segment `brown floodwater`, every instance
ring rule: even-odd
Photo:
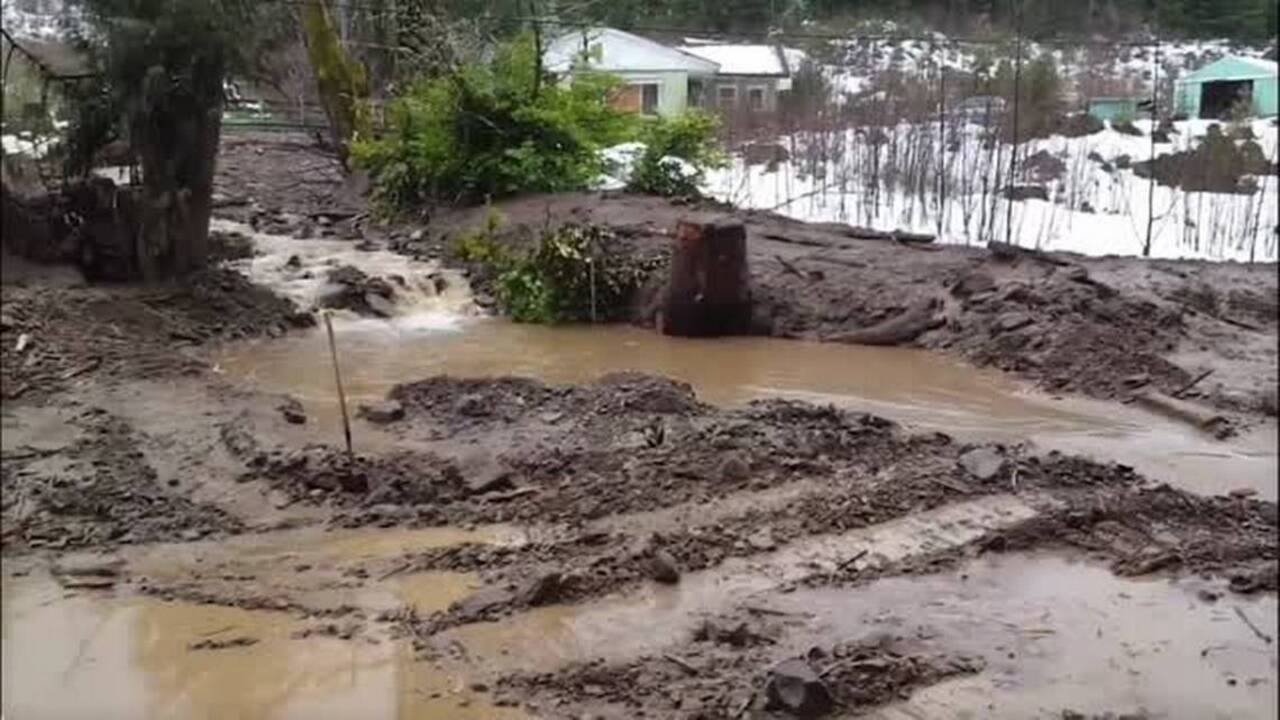
[[[686,339],[666,337],[645,329],[626,326],[543,327],[448,315],[419,315],[385,321],[338,319],[335,324],[344,384],[351,403],[380,399],[396,384],[445,373],[466,378],[516,374],[559,384],[590,381],[610,372],[637,369],[689,382],[703,400],[728,406],[763,397],[791,397],[878,413],[918,430],[946,432],[967,440],[1029,441],[1046,450],[1055,449],[1132,465],[1151,477],[1200,492],[1215,493],[1250,487],[1267,499],[1277,497],[1277,428],[1270,421],[1227,444],[1178,422],[1135,407],[1078,398],[1058,399],[1032,390],[1000,373],[976,369],[938,354],[915,349],[870,347],[761,338]],[[223,373],[269,392],[289,393],[299,398],[315,421],[311,431],[339,439],[338,409],[326,339],[321,331],[279,339],[240,343],[221,349],[215,360]]]

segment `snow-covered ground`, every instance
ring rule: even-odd
[[[83,28],[83,20],[78,7],[68,5],[62,0],[0,0],[0,21],[7,32],[19,39],[54,40],[65,40],[73,29]]]
[[[1149,158],[1152,151],[1149,123],[1138,122],[1144,136],[1127,135],[1111,129],[1079,138],[1053,137],[1026,143],[1019,149],[1018,172],[1013,184],[1036,184],[1047,190],[1048,199],[1005,201],[996,192],[1008,184],[1009,146],[983,147],[981,129],[970,125],[946,156],[946,202],[939,181],[936,127],[901,125],[887,132],[877,148],[862,129],[789,136],[778,141],[789,150],[791,159],[773,166],[748,164],[739,156],[728,169],[709,173],[705,187],[709,195],[743,208],[766,209],[807,221],[833,221],[882,230],[900,230],[938,234],[940,242],[974,244],[1009,239],[1024,246],[1097,255],[1139,255],[1143,250],[1151,217],[1151,257],[1250,260],[1277,260],[1277,179],[1275,174],[1254,178],[1260,189],[1252,194],[1189,192],[1157,185],[1135,175],[1121,156],[1137,163]],[[1178,124],[1178,133],[1154,147],[1157,155],[1182,151],[1197,145],[1211,123],[1192,121]],[[1037,178],[1028,172],[1026,159],[1042,151],[1062,161],[1061,177]],[[1275,164],[1278,128],[1270,121],[1254,121],[1251,127],[1264,154]]]

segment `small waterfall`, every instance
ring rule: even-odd
[[[252,257],[229,262],[228,266],[243,274],[255,283],[271,289],[307,310],[323,308],[327,299],[344,291],[344,286],[330,280],[330,273],[345,266],[353,267],[374,280],[381,280],[393,290],[387,302],[377,304],[387,317],[371,317],[346,310],[334,310],[334,317],[347,329],[443,330],[456,328],[464,319],[480,315],[479,308],[474,304],[468,283],[460,273],[441,267],[438,263],[419,261],[384,249],[361,250],[350,240],[322,239],[300,239],[257,232],[245,224],[214,218],[210,230],[228,233],[238,233],[251,239],[255,251]]]

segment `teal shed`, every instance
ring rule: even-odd
[[[1238,56],[1229,56],[1205,66],[1179,79],[1176,86],[1175,105],[1178,114],[1191,118],[1222,119],[1236,103],[1246,102],[1251,106],[1253,115],[1260,117],[1273,117],[1277,115],[1278,94],[1277,62]]]
[[[1098,120],[1103,121],[1117,122],[1132,121],[1138,117],[1140,99],[1128,97],[1093,97],[1088,100],[1088,114]]]

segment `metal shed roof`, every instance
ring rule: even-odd
[[[1203,67],[1178,80],[1180,84],[1189,84],[1228,80],[1264,79],[1277,77],[1277,62],[1241,56],[1228,56]]]

